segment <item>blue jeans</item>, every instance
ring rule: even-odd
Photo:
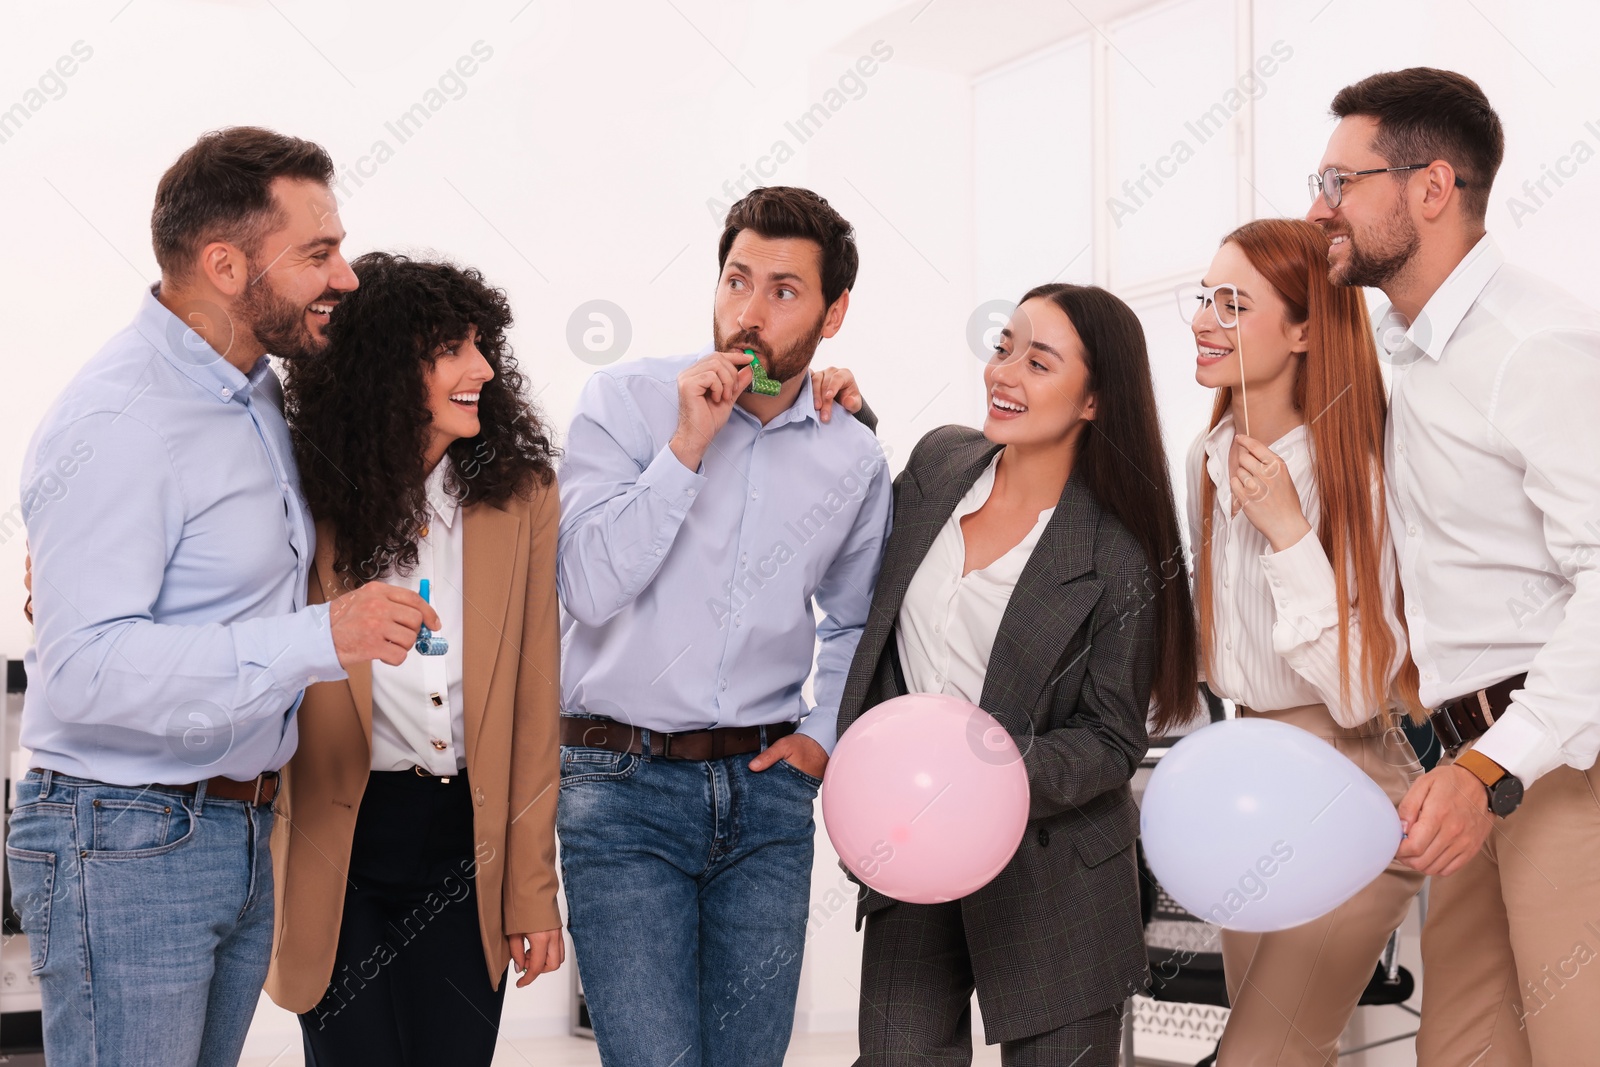
[[[45,771],[28,773],[20,783],[6,850],[13,901],[30,941],[31,967],[41,984],[46,1058],[51,1067],[115,1065],[119,1067],[230,1067],[238,1061],[268,967],[273,929],[273,879],[269,845],[273,816],[270,809],[206,796],[204,783],[194,795],[158,787],[121,787]]]
[[[608,1067],[780,1067],[790,1038],[806,931],[814,836],[813,805],[820,782],[783,761],[758,774],[749,770],[750,755],[699,762],[628,755],[592,748],[563,746],[557,820],[571,937],[602,1061]]]

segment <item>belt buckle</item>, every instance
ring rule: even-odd
[[[1446,753],[1452,756],[1464,745],[1465,741],[1461,735],[1460,729],[1453,714],[1453,707],[1448,704],[1438,708],[1433,724],[1436,732],[1441,734],[1439,740]],[[1448,729],[1449,736],[1445,738],[1439,728],[1441,721]]]

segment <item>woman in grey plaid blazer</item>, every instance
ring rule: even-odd
[[[906,692],[943,692],[975,702],[1006,726],[1023,754],[1031,791],[1030,821],[1016,856],[992,882],[958,902],[935,905],[899,903],[863,887],[856,916],[866,927],[859,1029],[861,1066],[969,1064],[972,1056],[969,1000],[976,987],[988,1042],[1000,1042],[1004,1064],[1115,1064],[1122,1004],[1147,981],[1134,852],[1138,818],[1128,784],[1148,744],[1147,721],[1153,703],[1158,730],[1191,717],[1196,705],[1194,624],[1179,532],[1141,325],[1126,304],[1099,288],[1048,284],[1027,293],[1010,322],[985,373],[988,407],[983,431],[948,425],[925,436],[895,482],[895,524],[838,715],[841,734],[869,707]]]

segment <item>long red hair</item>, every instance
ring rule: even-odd
[[[1330,284],[1327,274],[1328,239],[1319,226],[1299,219],[1260,219],[1241,226],[1223,239],[1236,245],[1284,301],[1290,323],[1308,325],[1308,350],[1299,360],[1292,391],[1296,409],[1307,416],[1314,472],[1321,503],[1317,535],[1334,569],[1337,590],[1355,589],[1357,604],[1382,604],[1380,575],[1387,520],[1381,442],[1388,409],[1373,335],[1361,289]],[[1425,719],[1418,692],[1417,670],[1407,647],[1396,648],[1395,635],[1376,612],[1362,631],[1359,671],[1352,671],[1349,653],[1350,602],[1342,595],[1336,597],[1339,631],[1340,697],[1349,707],[1352,677],[1360,677],[1363,702],[1369,707],[1398,702],[1418,723]],[[1196,587],[1202,660],[1210,673],[1214,620],[1211,585],[1211,536],[1216,490],[1210,478],[1202,478],[1202,534],[1196,562]],[[1210,424],[1213,429],[1232,406],[1232,387],[1219,388]],[[1404,630],[1403,594],[1397,589],[1396,614]],[[1401,665],[1392,687],[1388,674],[1398,655]]]

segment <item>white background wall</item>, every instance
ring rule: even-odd
[[[863,266],[846,327],[818,358],[858,370],[898,466],[919,436],[940,423],[980,418],[980,364],[971,346],[994,302],[1050,279],[1106,283],[1136,306],[1147,326],[1169,447],[1176,458],[1204,421],[1210,398],[1192,382],[1192,345],[1172,309],[1171,286],[1199,277],[1223,232],[1254,214],[1299,214],[1329,129],[1326,106],[1336,88],[1376,70],[1416,64],[1451,66],[1479,79],[1508,125],[1508,148],[1489,218],[1509,256],[1586,295],[1600,284],[1593,246],[1600,221],[1600,70],[1592,61],[1600,13],[1587,3],[1496,0],[1178,0],[1150,5],[1133,0],[823,0],[806,4],[689,0],[353,3],[349,0],[110,0],[4,8],[0,46],[0,111],[20,103],[28,115],[0,132],[0,606],[0,651],[16,658],[32,638],[18,611],[24,538],[14,527],[22,451],[44,408],[84,360],[132,315],[142,288],[156,277],[147,224],[157,176],[201,130],[240,122],[266,124],[323,142],[349,176],[342,189],[349,250],[430,248],[479,267],[510,292],[519,320],[513,340],[546,414],[561,428],[591,367],[567,342],[569,317],[591,299],[620,306],[632,335],[627,357],[687,351],[706,339],[724,184],[759,166],[764,180],[817,187],[858,227]],[[799,1002],[801,1029],[851,1028],[859,945],[844,907],[812,937]],[[551,1032],[566,1025],[565,975],[507,998],[508,1032]],[[1264,54],[1281,58],[1222,132],[1201,142],[1184,126],[1225,98],[1243,70]],[[443,93],[423,130],[402,144],[387,128],[480,41],[493,55]],[[1131,211],[1124,188],[1185,138],[1195,154]],[[804,144],[786,125],[819,102],[838,107]],[[831,850],[819,835],[817,900],[839,881]],[[893,52],[866,77],[847,76],[878,41]],[[44,75],[75,47],[93,53],[57,82]],[[263,1018],[263,1032],[292,1033],[289,1019]],[[770,159],[779,140],[795,154],[774,171]],[[1565,183],[1527,193],[1549,168]],[[375,141],[394,151],[376,164]]]

